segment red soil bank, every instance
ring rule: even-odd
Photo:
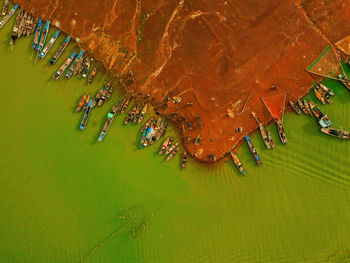
[[[191,155],[202,161],[212,161],[207,155],[212,154],[219,159],[236,146],[246,133],[250,133],[257,128],[256,122],[249,115],[253,110],[264,123],[271,121],[271,117],[261,101],[261,97],[280,93],[286,91],[288,100],[297,98],[308,93],[312,78],[304,69],[314,61],[327,46],[329,42],[335,42],[350,34],[350,0],[336,0],[332,1],[316,0],[297,1],[293,0],[197,0],[191,1],[177,0],[91,0],[87,1],[75,0],[14,0],[29,12],[46,20],[50,20],[65,32],[80,40],[80,44],[97,59],[103,61],[106,68],[114,76],[122,77],[125,83],[132,83],[125,90],[132,94],[151,94],[155,104],[160,102],[171,91],[182,98],[182,102],[165,109],[158,107],[160,113],[166,116],[176,111],[177,117],[171,118],[177,123],[183,137],[184,145]],[[198,133],[203,138],[200,145],[194,145],[193,140],[187,141],[188,136],[195,138]],[[192,130],[188,130],[189,125],[180,123],[179,116],[185,117],[193,126]],[[252,93],[243,113],[241,112],[245,102],[251,91]],[[239,126],[243,128],[243,133],[235,132]],[[135,82],[126,81],[130,76],[134,78]],[[275,90],[271,89],[272,84],[279,87]],[[192,106],[184,106],[189,102],[193,102]],[[194,120],[200,115],[200,121]]]

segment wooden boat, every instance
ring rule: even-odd
[[[247,134],[245,137],[245,138],[247,142],[247,143],[252,155],[253,155],[255,162],[256,160],[257,165],[261,165],[262,163],[262,162],[256,150],[249,137],[248,136]]]
[[[94,103],[93,103],[92,107],[93,109],[96,105],[100,107],[102,106],[104,102],[107,102],[112,94],[113,90],[113,87],[111,87],[111,82],[105,82],[105,83],[104,87],[100,89],[95,97]]]
[[[126,125],[132,120],[135,115],[136,107],[137,109],[136,104],[129,112],[127,115],[127,116],[124,122],[124,125]]]
[[[316,87],[314,87],[314,92],[316,97],[322,104],[326,104],[326,102],[322,95]]]
[[[181,163],[182,169],[185,169],[187,164],[187,154],[186,149],[183,154],[182,162]]]
[[[281,140],[282,144],[286,144],[287,143],[287,139],[286,134],[284,129],[282,120],[280,120],[275,123],[277,123],[278,133]]]
[[[293,110],[299,115],[301,115],[301,110],[296,103],[290,100],[289,102]]]
[[[24,11],[21,9],[16,19],[16,21],[12,31],[11,36],[10,45],[13,45],[15,41],[18,37],[18,33],[20,24],[23,18]]]
[[[32,23],[29,33],[29,35],[28,36],[32,34],[35,30],[37,26],[39,19],[37,16],[33,21],[33,25]]]
[[[42,50],[39,55],[40,59],[43,59],[51,48],[57,39],[59,35],[60,31],[58,30],[57,30],[46,45]]]
[[[310,105],[311,108],[314,115],[318,120],[319,124],[324,128],[331,126],[331,123],[327,115],[323,114],[319,108],[312,102]]]
[[[144,118],[145,115],[147,111],[148,106],[147,102],[142,109],[138,119],[137,123],[140,124]]]
[[[57,50],[53,56],[50,60],[50,65],[52,65],[56,63],[56,62],[64,51],[68,45],[70,41],[71,37],[72,36],[67,36],[67,37],[62,43]]]
[[[141,129],[141,133],[143,133],[143,131],[153,124],[154,124],[154,118],[153,117],[149,119],[146,123]]]
[[[35,31],[34,39],[33,44],[32,46],[34,50],[37,50],[40,38],[41,33],[42,21],[39,17],[38,21]]]
[[[91,106],[92,106],[93,101],[91,98],[88,104],[84,113],[82,121],[80,127],[81,130],[85,130],[92,108]]]
[[[259,129],[260,133],[265,145],[268,149],[271,149],[271,147],[267,133],[263,125],[259,120],[256,115],[255,112],[251,112],[251,115],[255,120],[258,124],[259,125]]]
[[[8,0],[4,0],[4,2],[2,10],[2,16],[4,17],[7,13],[9,9],[9,7],[10,1]]]
[[[342,75],[337,76],[340,78],[340,82],[349,90],[350,90],[350,80],[349,80]]]
[[[268,136],[271,147],[273,150],[275,147],[275,145],[273,139],[272,134],[269,130],[268,132]]]
[[[107,119],[105,123],[101,133],[98,139],[98,141],[102,141],[104,138],[109,129],[116,114],[118,109],[118,107],[116,104],[112,109],[107,115]]]
[[[146,127],[148,128],[144,130],[142,134],[142,136],[139,147],[140,149],[148,146],[149,144],[149,142],[154,132],[154,126],[152,125],[148,127]]]
[[[333,102],[329,95],[323,90],[319,87],[318,90],[321,94],[322,96],[328,104],[334,103]]]
[[[76,53],[74,52],[72,52],[71,56],[67,58],[67,59],[62,65],[59,69],[54,75],[53,78],[57,80],[58,79],[60,78],[63,73],[68,67],[71,63],[76,55]]]
[[[66,79],[70,79],[74,71],[82,57],[84,53],[84,52],[85,51],[81,50],[70,67],[66,74]]]
[[[86,57],[88,58],[85,58],[83,65],[83,78],[86,78],[89,72],[91,64],[91,62],[90,58]]]
[[[89,94],[90,93],[87,93],[83,95],[79,101],[78,105],[76,109],[76,112],[79,112],[86,107],[89,102],[91,98]]]
[[[167,137],[161,146],[161,147],[158,153],[160,155],[164,152],[167,146],[172,138],[171,137]]]
[[[165,155],[168,155],[169,154],[178,147],[179,143],[178,142],[176,143],[171,146],[165,151]]]
[[[49,31],[50,25],[50,21],[47,21],[45,25],[44,29],[41,35],[37,50],[38,50],[40,53],[43,48]]]
[[[24,12],[19,26],[18,31],[18,38],[20,38],[23,34],[27,18],[27,14],[28,16],[27,12]]]
[[[307,115],[309,115],[307,110],[306,109],[304,105],[300,99],[298,99],[298,104],[302,111]]]
[[[136,108],[134,118],[132,120],[134,125],[135,124],[136,124],[138,120],[140,113],[140,107],[136,106],[138,107]]]
[[[6,24],[16,11],[18,8],[18,4],[16,4],[11,10],[9,13],[4,16],[3,17],[0,21],[0,28],[1,28]]]
[[[239,170],[244,177],[246,173],[240,161],[235,153],[231,151],[230,153],[232,158],[232,159]]]
[[[31,21],[31,16],[28,14],[26,19],[24,29],[22,35],[23,36],[27,36],[27,34]]]
[[[331,136],[344,139],[350,139],[350,132],[341,129],[329,128],[321,128],[321,132],[322,132]]]
[[[325,85],[321,83],[318,84],[320,88],[324,91],[330,96],[334,97],[335,95],[336,94],[332,91],[334,90],[332,90]]]
[[[178,152],[179,151],[179,147],[177,147],[167,156],[166,161],[167,161],[171,160]]]
[[[306,99],[304,99],[303,102],[306,110],[309,116],[312,116],[312,113],[310,108]]]
[[[97,71],[97,67],[94,67],[91,72],[88,79],[88,85],[89,85],[94,81]]]
[[[31,32],[34,22],[34,18],[29,15],[27,19],[27,25],[25,29],[25,36],[30,36]]]
[[[83,67],[84,59],[82,56],[79,61],[78,62],[78,63],[73,72],[73,76],[75,76],[79,74],[83,71]]]
[[[124,113],[127,109],[129,105],[130,101],[130,97],[128,97],[122,108],[121,113],[121,114],[125,114]]]

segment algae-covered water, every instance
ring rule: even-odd
[[[144,150],[137,150],[140,126],[124,126],[119,115],[102,143],[96,141],[110,107],[122,98],[115,93],[105,106],[93,110],[86,131],[82,132],[78,129],[82,115],[74,112],[79,96],[88,91],[94,96],[106,77],[100,71],[94,84],[89,88],[81,77],[65,80],[53,81],[51,77],[73,48],[72,44],[54,67],[48,67],[48,60],[57,47],[57,43],[44,61],[35,62],[31,48],[32,39],[18,39],[13,50],[8,45],[13,20],[0,31],[0,224],[0,262],[131,262],[160,262],[165,263],[220,262],[350,262],[350,203],[349,142],[321,134],[314,118],[287,113],[284,120],[289,143],[285,147],[278,141],[275,125],[269,127],[275,137],[276,149],[272,151],[266,150],[258,134],[251,136],[264,164],[257,168],[245,144],[238,152],[247,172],[247,177],[241,177],[231,161],[213,166],[204,166],[190,159],[186,171],[180,171],[180,155],[167,163],[156,155],[160,142]],[[350,94],[339,83],[329,82],[336,94],[334,105],[320,106],[329,116],[335,126],[350,129]],[[65,38],[61,34],[59,42]]]

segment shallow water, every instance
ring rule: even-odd
[[[180,171],[180,155],[167,163],[157,156],[160,142],[144,150],[138,150],[137,145],[140,135],[138,126],[122,126],[123,118],[117,116],[103,143],[96,142],[108,110],[122,98],[115,93],[107,105],[93,110],[86,131],[82,132],[78,129],[82,115],[74,112],[79,96],[88,91],[94,96],[106,77],[100,71],[94,84],[88,88],[85,80],[78,77],[68,80],[53,81],[51,77],[74,48],[71,44],[55,66],[49,67],[47,63],[57,47],[57,42],[45,60],[36,63],[31,51],[32,38],[18,40],[12,51],[8,45],[13,19],[0,32],[0,77],[1,81],[0,122],[0,262],[79,262],[111,235],[116,233],[83,262],[287,262],[350,262],[350,205],[349,142],[326,136],[320,133],[316,120],[310,117],[287,113],[284,120],[289,143],[285,147],[278,141],[275,125],[270,126],[276,142],[276,150],[266,150],[258,134],[251,136],[264,164],[260,167],[256,166],[245,143],[239,151],[239,156],[247,172],[247,177],[241,177],[231,161],[213,166],[205,166],[190,159],[186,171]],[[329,116],[335,126],[350,130],[350,96],[347,90],[338,83],[330,82],[336,93],[335,104],[320,107]],[[58,43],[65,38],[61,33]],[[176,134],[173,129],[167,134]],[[144,230],[141,225],[148,222]]]

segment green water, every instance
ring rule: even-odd
[[[263,162],[261,167],[256,166],[245,144],[238,152],[247,172],[247,177],[241,177],[231,161],[213,166],[203,166],[190,159],[186,171],[180,171],[180,155],[167,163],[156,155],[160,143],[143,150],[138,150],[139,127],[122,125],[123,118],[117,117],[102,144],[95,142],[105,120],[105,116],[113,104],[121,99],[116,93],[104,107],[93,110],[86,131],[82,132],[78,129],[82,115],[74,112],[79,96],[88,91],[94,96],[106,77],[100,71],[94,84],[89,88],[81,77],[55,81],[50,78],[72,49],[72,44],[54,67],[48,67],[48,61],[58,44],[53,49],[44,61],[35,64],[31,49],[32,39],[18,40],[12,51],[8,44],[13,19],[0,33],[0,195],[0,262],[79,262],[104,240],[115,233],[108,241],[87,258],[85,262],[165,262],[332,262],[350,262],[350,205],[349,142],[322,135],[316,122],[310,117],[287,113],[284,120],[289,143],[284,147],[278,140],[275,126],[269,127],[276,139],[276,150],[267,151],[258,135],[251,136]],[[350,95],[340,84],[330,82],[336,93],[335,104],[322,107],[336,126],[350,129]],[[146,221],[149,225],[142,231],[142,224]],[[65,38],[61,34],[59,42]]]

